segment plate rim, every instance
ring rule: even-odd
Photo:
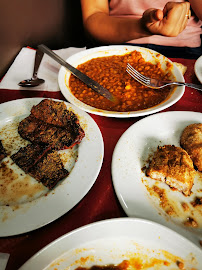
[[[100,226],[104,226],[106,230],[109,226],[115,225],[121,223],[122,226],[126,225],[130,223],[133,225],[133,224],[137,224],[139,226],[143,224],[144,225],[149,227],[151,226],[173,235],[173,237],[175,237],[179,239],[188,245],[196,250],[197,250],[197,252],[201,253],[201,249],[196,245],[185,237],[165,226],[156,222],[145,219],[133,217],[118,217],[120,218],[115,218],[97,221],[94,222],[77,228],[65,234],[54,240],[41,249],[26,261],[19,269],[20,270],[24,270],[29,269],[31,263],[31,267],[34,267],[39,263],[40,257],[43,259],[43,263],[47,264],[46,266],[44,265],[43,267],[48,267],[49,264],[56,260],[59,257],[53,258],[51,262],[44,262],[44,260],[48,260],[46,258],[46,252],[50,249],[54,249],[54,246],[63,242],[64,241],[68,241],[68,238],[73,238],[79,233],[85,233],[85,231],[92,230],[99,228]],[[63,253],[64,255],[64,250],[62,250],[60,257]],[[73,247],[74,250],[77,247]],[[43,257],[45,254],[45,258]]]
[[[200,75],[199,71],[198,73],[199,63],[201,63],[201,71],[202,69],[202,54],[196,61],[194,65],[194,70],[197,78],[202,85],[202,74],[200,77]]]
[[[167,105],[167,102],[160,107],[157,105],[153,107],[144,110],[128,112],[117,112],[97,109],[86,104],[80,101],[73,96],[68,89],[64,84],[66,74],[72,74],[63,67],[61,67],[58,74],[58,81],[59,87],[62,93],[67,100],[76,106],[85,111],[92,114],[104,116],[108,117],[121,118],[137,117],[144,116],[159,112],[171,106],[181,99],[185,92],[185,86],[178,86],[174,92],[177,96],[171,101]],[[136,49],[142,51],[150,52],[152,54],[159,54],[157,51],[143,47],[135,45],[106,45],[108,46],[103,46],[91,48],[77,53],[67,58],[65,62],[68,62],[74,66],[74,58],[80,56],[84,56],[89,53],[98,53],[101,51],[125,50],[132,51]],[[160,53],[160,55],[173,65],[177,74],[182,82],[185,82],[184,77],[179,68],[168,58]],[[181,91],[180,95],[178,93]]]
[[[79,197],[73,199],[73,203],[71,200],[69,207],[68,203],[64,204],[62,209],[59,207],[62,202],[58,202],[59,206],[56,205],[56,211],[50,214],[46,217],[42,217],[40,221],[37,218],[33,225],[33,220],[28,225],[27,222],[21,226],[16,231],[16,225],[11,226],[11,223],[15,223],[17,218],[17,224],[19,224],[19,219],[25,219],[26,215],[30,215],[30,212],[34,211],[34,214],[38,213],[37,206],[41,201],[45,200],[45,205],[50,204],[54,203],[54,198],[56,198],[56,203],[59,190],[64,197],[64,192],[62,186],[68,186],[72,179],[71,174],[75,175],[75,170],[73,169],[68,177],[70,177],[70,182],[65,183],[63,182],[46,196],[42,196],[35,200],[21,205],[20,209],[15,210],[16,213],[12,215],[8,220],[1,222],[0,229],[0,235],[1,237],[17,235],[35,230],[44,226],[56,220],[68,212],[80,202],[86,195],[90,190],[94,184],[99,174],[102,167],[104,155],[104,143],[103,139],[102,134],[99,127],[93,118],[89,114],[66,101],[61,100],[52,98],[37,97],[35,98],[27,98],[14,100],[6,102],[0,104],[0,111],[2,107],[15,105],[16,101],[19,105],[21,104],[25,104],[25,106],[30,103],[30,108],[28,110],[26,107],[26,113],[29,113],[32,106],[39,103],[42,99],[49,99],[57,101],[64,102],[67,107],[72,109],[78,116],[84,118],[88,124],[87,131],[86,135],[95,141],[99,142],[99,146],[97,152],[93,153],[92,155],[97,158],[95,165],[96,171],[94,168],[91,174],[93,176],[93,180],[89,181],[82,195],[79,194]],[[1,213],[1,219],[3,214],[12,212],[12,205],[6,209],[5,206],[0,206]],[[82,161],[78,158],[75,166],[79,167]],[[7,118],[11,119],[15,119],[16,115],[12,113],[12,117],[11,115]],[[8,230],[6,224],[10,224],[11,228]],[[89,145],[89,139],[87,139],[85,143]],[[47,210],[44,205],[43,211]],[[68,202],[67,194],[65,198]],[[58,207],[62,211],[58,212]],[[19,213],[21,217],[16,217]],[[5,114],[1,110],[0,113]],[[24,115],[20,113],[18,116]],[[4,118],[0,120],[0,121],[4,121]],[[85,150],[85,145],[83,151]],[[27,207],[29,209],[26,211]],[[3,126],[5,125],[3,122]]]

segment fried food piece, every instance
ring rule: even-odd
[[[172,145],[167,145],[160,147],[158,147],[148,168],[145,174],[153,179],[158,180],[164,182],[172,188],[174,188],[181,192],[186,196],[190,195],[194,180],[195,175],[195,171],[193,165],[193,163],[186,151],[179,147]]]
[[[195,123],[186,127],[183,131],[180,139],[180,143],[183,149],[185,149],[188,153],[193,161],[194,165],[196,166],[199,171],[202,171],[202,123]]]
[[[0,139],[0,161],[4,159],[7,155],[6,151],[5,150],[1,141]]]
[[[50,189],[51,189],[61,180],[65,177],[68,176],[69,172],[65,169],[59,155],[56,151],[54,151],[49,153],[43,158],[34,166],[29,170],[29,174],[34,177],[37,181],[41,182],[42,184]]]

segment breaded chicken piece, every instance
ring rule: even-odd
[[[202,123],[195,123],[186,127],[183,131],[180,139],[180,143],[182,147],[182,148],[186,150],[190,156],[194,164],[200,172],[201,170],[202,172]]]
[[[148,169],[146,171],[146,175],[153,179],[158,180],[164,182],[172,188],[175,188],[186,196],[190,195],[194,180],[195,174],[193,163],[187,152],[183,149],[179,147],[172,145],[166,145],[158,148],[154,154],[153,158],[149,165]]]

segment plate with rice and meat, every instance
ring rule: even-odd
[[[0,236],[9,236],[27,232],[36,229],[45,225],[60,217],[74,207],[87,193],[95,182],[101,168],[104,151],[102,135],[97,125],[89,115],[69,103],[58,100],[38,98],[31,98],[7,102],[0,105],[0,220]],[[88,153],[88,157],[86,160],[86,153]]]
[[[133,124],[120,138],[114,150],[112,161],[112,177],[115,190],[119,200],[126,214],[131,217],[137,217],[152,220],[168,227],[183,235],[198,245],[202,244],[202,176],[201,171],[202,149],[202,114],[197,112],[178,111],[160,113],[147,117]]]

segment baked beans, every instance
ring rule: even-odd
[[[69,81],[69,86],[72,93],[75,97],[84,103],[99,109],[111,111],[128,112],[146,109],[157,105],[164,101],[171,94],[171,87],[167,87],[163,89],[159,90],[152,89],[144,86],[131,77],[126,71],[127,62],[129,63],[142,74],[149,77],[167,81],[171,77],[171,73],[170,69],[171,65],[168,61],[166,71],[163,71],[160,63],[154,64],[145,61],[140,52],[135,51],[122,55],[118,55],[94,58],[78,66],[77,68],[91,78],[99,83],[120,100],[120,104],[115,104],[88,87],[87,85],[71,74]]]

